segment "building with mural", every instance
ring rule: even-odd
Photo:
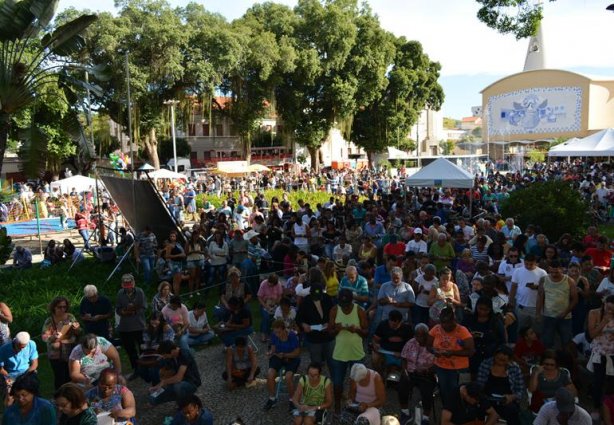
[[[510,75],[493,83],[482,90],[482,132],[484,141],[499,146],[506,142],[510,143],[547,141],[559,138],[584,137],[602,129],[614,127],[614,78],[598,78],[558,69],[548,69],[546,51],[543,42],[542,28],[530,40],[523,72]]]

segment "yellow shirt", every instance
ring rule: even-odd
[[[336,297],[338,294],[339,281],[335,275],[334,275],[326,279],[326,293],[332,297]]]

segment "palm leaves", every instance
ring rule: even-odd
[[[85,42],[81,34],[98,18],[94,15],[83,15],[58,27],[53,31],[40,36],[41,32],[45,31],[54,16],[59,0],[0,0],[0,173],[8,136],[10,116],[32,104],[40,88],[46,84],[54,84],[58,82],[57,71],[66,66],[66,58],[77,53],[83,49]]]

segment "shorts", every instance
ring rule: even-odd
[[[273,369],[278,372],[283,368],[288,372],[296,373],[300,364],[300,358],[286,359],[281,359],[276,356],[271,356],[269,360],[269,369]]]
[[[324,414],[324,410],[311,410],[302,412],[297,409],[292,410],[292,415],[295,417],[315,417],[315,421],[316,423],[321,421]]]
[[[182,262],[174,261],[169,261],[168,264],[171,275],[174,275],[182,272],[183,268],[183,264]]]
[[[188,270],[197,269],[203,269],[204,267],[205,262],[204,259],[199,259],[201,260],[188,260],[187,263],[187,268]]]

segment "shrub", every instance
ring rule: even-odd
[[[288,191],[288,198],[294,210],[298,209],[298,200],[302,200],[309,204],[315,210],[316,205],[319,203],[322,205],[328,201],[332,194],[324,191],[318,191],[314,192],[298,190],[300,191]],[[223,200],[228,199],[223,194],[222,198],[212,194],[200,194],[196,196],[197,207],[201,208],[206,200],[207,200],[217,208],[220,206]],[[273,197],[277,197],[281,201],[284,191],[281,189],[268,189],[264,191],[265,198],[269,203]],[[239,196],[239,191],[235,191],[232,196],[237,200]]]
[[[551,241],[555,241],[564,233],[570,233],[574,235],[579,235],[586,224],[587,218],[587,206],[580,194],[566,182],[558,181],[551,181],[540,183],[536,183],[524,189],[514,191],[507,200],[502,203],[501,210],[503,217],[513,217],[522,230],[529,224],[539,225]]]

